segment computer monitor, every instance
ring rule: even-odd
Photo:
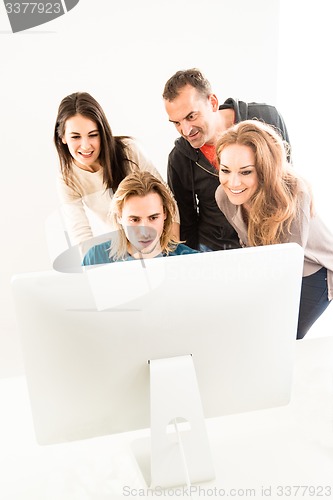
[[[140,429],[150,427],[150,394],[149,361],[190,355],[195,369],[204,417],[207,418],[288,404],[290,397],[303,262],[303,250],[298,244],[284,244],[114,263],[94,268],[86,267],[83,273],[61,273],[54,271],[14,275],[12,285],[36,436],[39,444],[48,444]]]

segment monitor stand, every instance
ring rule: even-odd
[[[150,406],[151,426],[150,439],[142,440],[137,440],[132,443],[132,448],[146,483],[151,488],[169,488],[181,485],[189,486],[194,483],[212,480],[215,476],[197,380],[192,355],[187,355],[149,361],[150,373]]]

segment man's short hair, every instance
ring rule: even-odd
[[[179,70],[166,82],[162,96],[164,100],[173,101],[177,97],[178,97],[181,90],[183,88],[187,85],[189,85],[197,89],[197,91],[205,97],[207,97],[212,93],[211,86],[210,82],[204,77],[200,70],[196,68],[185,70]]]

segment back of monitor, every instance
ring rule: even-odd
[[[53,271],[13,276],[12,284],[36,435],[41,445],[149,427],[149,360],[192,354],[205,417],[211,417],[287,404],[290,396],[303,261],[303,251],[296,243],[180,256],[115,263],[76,274],[64,274]]]

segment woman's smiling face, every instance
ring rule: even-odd
[[[252,149],[248,146],[237,144],[233,144],[224,147],[220,154],[220,165],[219,180],[225,191],[230,202],[235,205],[244,205],[248,210],[250,200],[257,190],[259,185],[258,176],[255,164],[255,155]]]
[[[66,120],[65,127],[65,131],[62,142],[68,146],[69,151],[77,166],[86,170],[97,170],[100,166],[98,160],[100,154],[101,144],[100,136],[97,123],[79,114],[78,114]]]

